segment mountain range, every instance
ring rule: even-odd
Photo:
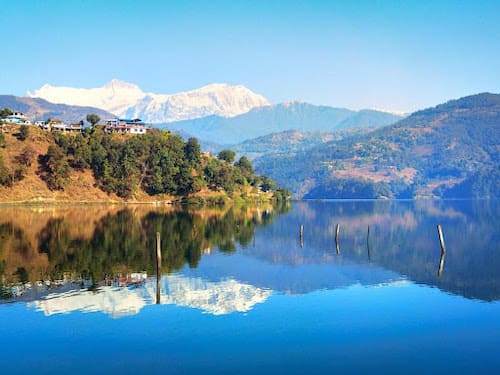
[[[234,151],[239,155],[243,155],[252,160],[256,159],[263,156],[278,155],[285,155],[290,156],[298,152],[307,150],[325,143],[332,141],[337,141],[349,137],[370,132],[378,127],[357,127],[351,129],[343,130],[339,130],[332,132],[322,132],[318,131],[312,132],[302,132],[291,130],[270,134],[255,138],[236,144],[229,146],[230,149]],[[208,151],[215,152],[221,151],[224,146],[207,143],[205,147]]]
[[[236,144],[244,141],[274,133],[292,130],[300,132],[331,132],[359,127],[367,127],[388,125],[400,120],[402,116],[391,113],[372,110],[355,111],[343,108],[337,108],[326,106],[318,106],[301,102],[289,102],[255,108],[246,113],[230,118],[219,116],[210,116],[198,119],[174,122],[157,126],[188,133],[204,141],[215,142],[221,144]]]
[[[85,120],[86,116],[91,113],[96,114],[102,118],[111,118],[115,116],[111,113],[95,107],[69,105],[65,104],[55,104],[39,98],[19,97],[11,95],[0,95],[0,108],[8,108],[14,111],[24,113],[27,118],[32,121],[41,120],[45,120],[49,118],[58,118],[70,123]]]
[[[247,112],[252,108],[270,105],[266,99],[241,85],[233,86],[217,83],[208,85],[198,89],[174,94],[164,94],[146,93],[137,85],[114,79],[101,87],[91,89],[54,86],[47,84],[32,92],[28,91],[26,96],[41,98],[54,103],[61,103],[73,105],[97,107],[112,113],[119,117],[134,118],[140,118],[149,123],[163,123],[198,118],[213,115],[228,117],[235,116]]]
[[[174,94],[164,94],[146,93],[137,85],[114,79],[101,87],[89,89],[85,88],[63,87],[46,84],[36,90],[27,92],[27,97],[38,100],[42,99],[54,103],[99,108],[108,113],[107,117],[140,118],[154,126],[197,137],[204,144],[230,145],[274,133],[292,130],[302,132],[331,132],[359,127],[384,126],[400,120],[402,115],[376,110],[366,110],[354,111],[348,109],[314,105],[302,102],[291,102],[272,105],[262,96],[241,85],[233,86],[226,84],[211,84],[198,89]]]
[[[472,197],[498,197],[500,193],[500,131],[500,94],[483,93],[453,100],[435,107],[419,111],[392,125],[380,128],[370,133],[328,142],[291,155],[264,155],[254,161],[260,173],[266,173],[282,185],[292,189],[299,198],[376,198],[381,196],[407,198],[427,196],[435,196],[459,198]]]

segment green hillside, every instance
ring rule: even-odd
[[[289,156],[298,152],[307,150],[325,143],[336,140],[340,140],[348,137],[367,133],[374,130],[377,127],[361,127],[345,130],[340,130],[333,132],[300,132],[291,130],[267,135],[253,139],[231,146],[231,149],[235,151],[239,154],[247,156],[250,160],[266,155],[287,155]]]
[[[407,197],[440,196],[445,197],[497,197],[500,193],[498,174],[500,155],[500,95],[484,93],[455,100],[415,113],[393,125],[381,128],[370,133],[324,144],[299,153],[293,156],[279,155],[264,156],[255,160],[259,170],[267,174],[283,185],[292,188],[298,197],[313,198],[348,198]]]
[[[251,162],[245,157],[235,159],[235,153],[229,150],[221,151],[216,158],[201,152],[199,142],[193,137],[186,141],[170,132],[157,130],[139,135],[108,133],[99,128],[87,128],[81,133],[66,133],[59,131],[46,131],[35,126],[7,124],[1,124],[0,140],[0,202],[47,201],[176,201],[182,198],[200,202],[217,199],[219,203],[229,198],[241,200],[269,200],[273,195],[277,199],[286,198],[286,192],[282,190],[274,191],[275,183],[266,176],[255,175]]]

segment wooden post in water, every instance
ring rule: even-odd
[[[438,235],[440,243],[441,249],[441,253],[438,271],[438,277],[441,277],[443,271],[445,258],[446,253],[446,249],[441,225],[438,224],[437,227]]]
[[[160,233],[156,231],[156,250],[157,270],[157,283],[156,300],[156,304],[160,304],[160,294],[161,286],[160,288],[161,274],[161,261],[162,263],[161,254],[161,240]]]
[[[445,258],[446,252],[441,251],[443,252],[441,252],[440,260],[439,264],[438,273],[437,272],[438,277],[442,277],[441,276],[443,272]]]
[[[301,223],[300,228],[300,235],[299,233],[300,241],[300,247],[303,247],[303,231],[304,227]]]
[[[335,237],[336,249],[337,254],[340,254],[339,240],[340,224],[336,224],[336,233]]]
[[[371,261],[370,250],[369,242],[370,230],[370,226],[368,226],[367,235],[367,248],[368,260]]]
[[[437,227],[438,234],[441,248],[442,253],[444,253],[446,252],[446,248],[445,246],[443,234],[442,230],[441,225],[438,224]]]

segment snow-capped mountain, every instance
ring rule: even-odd
[[[269,105],[268,101],[262,96],[255,93],[241,85],[232,86],[219,83],[207,85],[198,89],[174,94],[165,94],[145,93],[137,85],[114,79],[102,87],[89,89],[54,86],[47,84],[32,92],[28,91],[26,96],[45,99],[49,102],[101,108],[120,117],[140,118],[149,123],[162,123],[199,118],[212,115],[216,115],[224,117],[231,117],[245,113],[254,108]]]

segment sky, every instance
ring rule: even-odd
[[[146,92],[171,93],[193,89],[215,82],[244,85],[275,103],[294,100],[353,109],[376,108],[408,112],[436,105],[451,99],[482,92],[500,93],[500,1],[400,0],[305,1],[213,0],[206,1],[52,0],[2,0],[0,8],[0,32],[3,52],[0,61],[0,94],[23,95],[46,84],[86,88],[99,87],[114,78],[137,84]]]

